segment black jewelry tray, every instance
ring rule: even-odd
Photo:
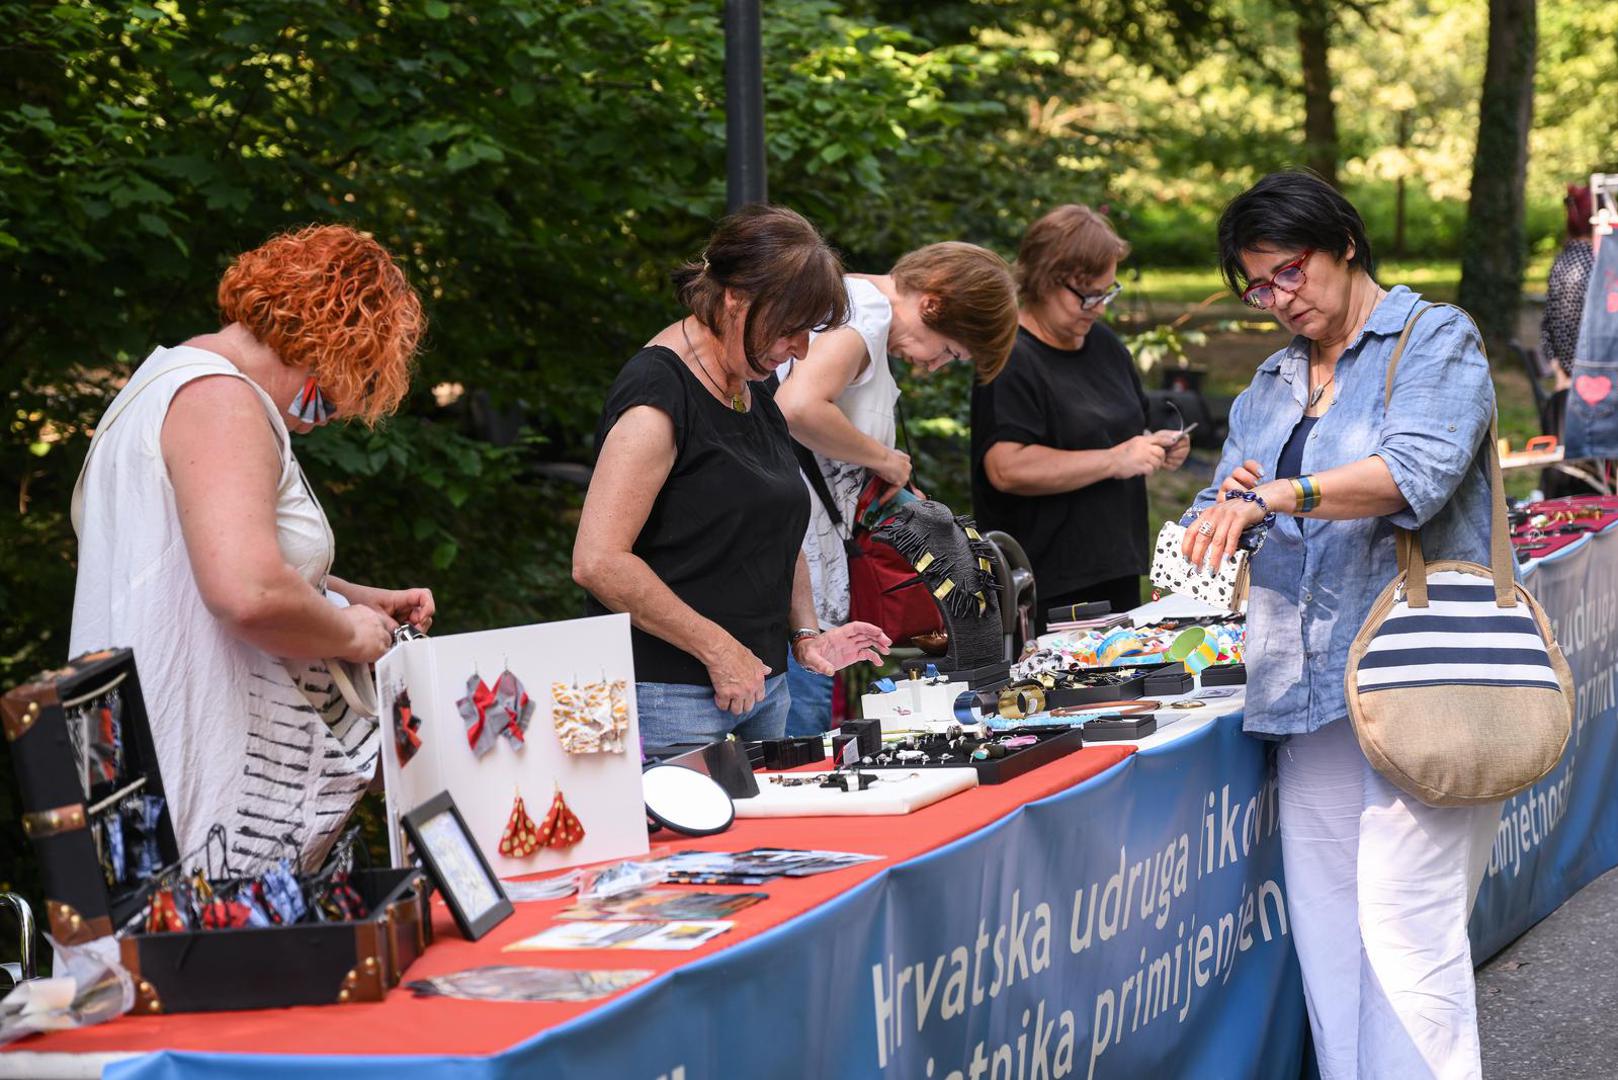
[[[1218,686],[1245,685],[1247,681],[1247,674],[1244,662],[1211,666],[1202,670],[1201,681],[1203,686]]]
[[[1143,738],[1154,733],[1157,727],[1156,717],[1150,713],[1136,716],[1127,716],[1115,718],[1093,719],[1083,725],[1084,737],[1091,742],[1120,741],[1131,741]]]
[[[969,669],[947,669],[939,665],[935,657],[923,657],[903,660],[900,665],[907,677],[925,677],[926,668],[930,665],[935,667],[937,674],[949,682],[966,682],[969,689],[977,690],[1003,683],[1008,679],[1010,664],[1002,662]]]
[[[1003,783],[1081,749],[1084,743],[1083,733],[1077,726],[1056,732],[1046,729],[1021,733],[1035,735],[1039,740],[1036,744],[1010,751],[999,760],[914,764],[895,762],[887,765],[859,764],[859,771],[911,771],[971,767],[978,771],[979,785],[990,785]]]
[[[1055,688],[1044,691],[1046,709],[1080,706],[1101,702],[1138,699],[1146,695],[1149,679],[1147,672],[1118,668],[1098,668],[1091,671],[1128,672],[1128,677],[1119,682],[1101,686],[1070,688]]]
[[[1182,662],[1168,662],[1162,664],[1152,665],[1141,668],[1146,674],[1144,686],[1145,696],[1155,697],[1172,696],[1191,692],[1195,686],[1195,677],[1187,670]]]

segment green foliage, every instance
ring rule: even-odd
[[[0,558],[0,687],[65,657],[76,553],[66,507],[91,426],[120,382],[151,349],[215,327],[215,282],[229,258],[276,231],[319,219],[366,228],[401,257],[426,299],[432,327],[414,392],[398,420],[379,431],[325,430],[300,446],[339,537],[339,572],[359,580],[434,587],[444,632],[575,614],[580,600],[567,571],[580,490],[555,463],[587,463],[602,392],[626,356],[674,314],[666,274],[698,249],[725,201],[722,4],[684,0],[250,0],[154,0],[146,4],[0,0],[0,368],[0,484],[7,494]],[[944,238],[975,240],[1010,255],[1029,220],[1061,201],[1107,205],[1134,246],[1136,268],[1211,266],[1214,222],[1224,202],[1262,172],[1299,160],[1304,146],[1294,4],[1278,0],[1098,0],[1060,5],[1024,0],[803,0],[764,8],[770,194],[818,222],[856,270],[883,271],[905,250]],[[1397,181],[1406,181],[1407,250],[1413,258],[1457,257],[1471,164],[1485,23],[1474,0],[1383,0],[1370,21],[1343,19],[1334,39],[1344,183],[1386,251]],[[1618,52],[1599,6],[1583,0],[1543,0],[1527,241],[1541,254],[1556,243],[1561,183],[1614,160],[1603,96],[1618,80]],[[970,376],[957,370],[905,385],[919,482],[957,509],[969,507],[966,438]],[[430,391],[448,383],[467,389],[452,407]]]

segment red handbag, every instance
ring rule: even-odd
[[[909,561],[892,546],[873,537],[872,531],[915,495],[903,490],[878,503],[878,496],[891,486],[875,475],[868,480],[857,504],[852,538],[846,541],[850,586],[850,620],[871,623],[881,628],[895,643],[907,643],[915,636],[943,631],[943,619],[930,591]],[[827,505],[834,522],[840,525],[835,508]]]

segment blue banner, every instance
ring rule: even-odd
[[[491,1058],[257,1057],[166,1053],[107,1067],[110,1080],[221,1076],[385,1078],[453,1072],[460,1080],[555,1075],[682,1080],[705,1078],[898,1077],[938,1080],[1058,1080],[1063,1077],[1234,1076],[1296,1079],[1306,1025],[1282,882],[1275,781],[1265,745],[1242,735],[1235,715],[1161,748],[1142,752],[1087,782],[1036,803],[933,853],[902,863],[786,925],[679,969],[615,1001]],[[839,830],[858,830],[857,819],[828,823],[825,846],[836,849]]]
[[[1544,780],[1506,802],[1489,865],[1470,926],[1475,961],[1481,963],[1549,914],[1581,887],[1618,863],[1618,738],[1618,533],[1610,528],[1538,562],[1525,579],[1525,584],[1544,608],[1574,676],[1576,712],[1569,748],[1559,766]]]

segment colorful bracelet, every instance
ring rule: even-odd
[[[1309,475],[1295,478],[1290,481],[1293,486],[1297,505],[1296,513],[1301,514],[1309,513],[1318,507],[1321,501],[1321,491],[1319,483],[1313,476]]]
[[[1273,525],[1276,515],[1270,509],[1266,501],[1253,490],[1234,490],[1226,493],[1225,499],[1238,499],[1254,503],[1265,513],[1259,527],[1267,529]]]

